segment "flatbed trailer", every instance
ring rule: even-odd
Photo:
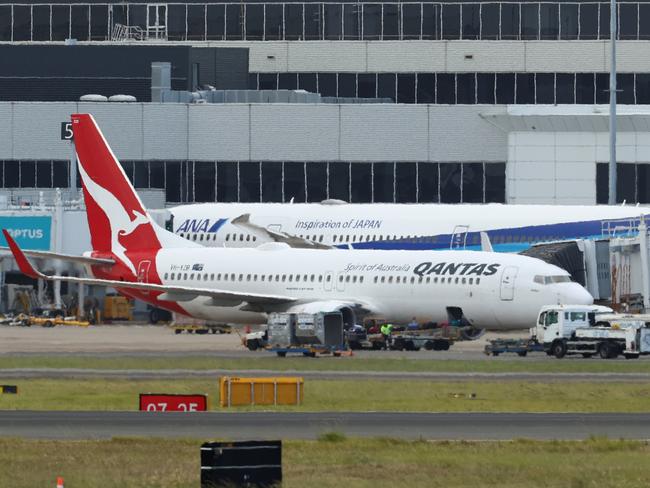
[[[456,327],[445,327],[443,328],[396,331],[391,334],[391,343],[388,347],[392,350],[396,350],[417,351],[423,348],[427,350],[442,351],[448,350],[453,343],[461,339],[462,334],[460,328]],[[365,348],[377,350],[386,348],[386,340],[383,334],[368,334],[367,340],[360,344]]]
[[[493,339],[484,347],[484,353],[487,355],[497,356],[503,353],[515,353],[521,357],[525,357],[530,352],[544,352],[544,346],[531,339]]]
[[[169,327],[173,330],[175,334],[180,334],[184,332],[189,333],[202,334],[206,334],[210,333],[215,334],[228,334],[232,332],[232,327],[225,325],[206,325],[184,324],[180,324],[176,325],[170,325]]]
[[[344,346],[311,345],[303,345],[299,346],[273,347],[267,347],[266,350],[270,352],[275,352],[278,357],[285,357],[289,354],[300,354],[306,357],[313,357],[325,355],[330,355],[334,357],[339,357],[348,353],[350,351]]]

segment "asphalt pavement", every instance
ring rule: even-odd
[[[337,432],[352,437],[374,437],[381,436],[406,439],[491,440],[503,440],[517,438],[573,440],[596,436],[607,436],[613,438],[650,439],[650,414],[595,413],[587,414],[559,413],[538,414],[532,413],[413,413],[367,412],[356,413],[338,412],[307,413],[269,412],[235,413],[209,412],[179,413],[129,412],[14,411],[0,411],[0,435],[17,437],[79,439],[108,438],[116,436],[188,437],[206,440],[215,439],[245,440],[250,439],[313,439],[324,433]]]

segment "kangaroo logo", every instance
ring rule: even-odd
[[[82,164],[78,164],[85,188],[93,199],[100,207],[108,219],[111,237],[111,252],[117,257],[136,275],[135,267],[133,263],[125,254],[126,249],[119,241],[119,237],[128,235],[134,232],[136,228],[149,222],[147,215],[135,210],[132,212],[136,215],[134,221],[120,201],[110,192],[93,181],[86,172]]]

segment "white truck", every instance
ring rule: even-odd
[[[650,354],[650,316],[616,314],[608,307],[592,306],[555,305],[541,308],[536,327],[533,330],[533,339],[543,346],[544,351],[551,355],[561,358],[568,354],[580,354],[584,357],[591,357],[596,354],[605,359],[615,358],[622,353],[628,359],[637,358],[642,354]]]

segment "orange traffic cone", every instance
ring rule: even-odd
[[[57,483],[56,488],[64,488],[64,481],[63,477],[57,477]]]

